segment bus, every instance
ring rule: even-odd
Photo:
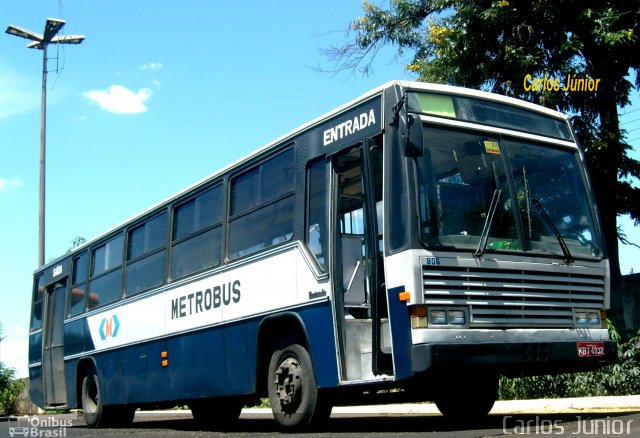
[[[489,413],[497,397],[500,376],[524,376],[596,369],[615,360],[615,345],[608,333],[605,313],[610,304],[609,262],[583,156],[566,115],[520,100],[471,89],[393,80],[287,134],[43,266],[35,272],[29,342],[30,396],[41,408],[81,408],[88,427],[104,427],[129,423],[137,409],[187,405],[198,422],[217,428],[238,418],[243,407],[267,396],[276,420],[284,431],[300,430],[328,419],[333,406],[431,400],[447,418],[479,418]]]

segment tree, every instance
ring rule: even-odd
[[[16,413],[17,409],[17,402],[21,393],[25,386],[25,382],[22,380],[15,380],[15,370],[11,368],[7,368],[4,364],[0,362],[0,407],[5,415],[12,415]]]
[[[67,252],[71,252],[74,249],[82,245],[86,242],[86,239],[84,237],[80,236],[77,236],[70,241],[71,246]]]
[[[610,0],[591,2],[572,0],[539,0],[531,2],[508,0],[391,0],[387,9],[364,0],[364,14],[350,24],[350,34],[353,38],[342,46],[326,50],[328,57],[336,63],[337,70],[352,69],[367,74],[371,72],[372,62],[379,50],[386,45],[397,46],[400,55],[412,50],[414,56],[407,69],[416,73],[420,80],[476,88],[525,99],[569,114],[586,157],[599,208],[610,259],[613,285],[618,286],[621,277],[618,256],[617,215],[628,214],[640,225],[640,189],[632,184],[640,178],[640,163],[626,155],[630,147],[624,140],[624,132],[619,127],[618,108],[628,104],[631,88],[640,89],[640,6],[636,0]],[[567,76],[598,80],[597,89],[583,91],[541,88],[533,90],[532,79],[560,79],[562,85],[566,84]]]

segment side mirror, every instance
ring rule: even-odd
[[[422,124],[418,116],[407,114],[407,125],[404,148],[404,156],[412,158],[421,157],[423,154],[423,131]]]

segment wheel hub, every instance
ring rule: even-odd
[[[277,395],[282,409],[287,412],[294,412],[300,404],[302,389],[301,369],[297,360],[293,358],[288,358],[281,363],[276,374],[275,382]]]

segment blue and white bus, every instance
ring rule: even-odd
[[[237,419],[243,406],[268,396],[276,419],[284,430],[298,430],[327,418],[335,405],[431,399],[446,417],[487,415],[497,396],[499,375],[518,376],[595,369],[613,360],[615,349],[604,322],[610,299],[608,261],[584,160],[566,116],[531,103],[479,91],[417,82],[390,82],[310,122],[47,264],[35,272],[29,350],[31,400],[41,407],[81,408],[89,428],[131,422],[136,409],[188,404],[196,420],[216,426]]]

